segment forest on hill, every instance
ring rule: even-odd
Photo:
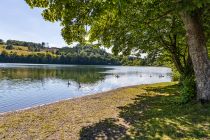
[[[23,41],[13,40],[7,40],[5,43],[1,38],[0,40],[0,62],[5,63],[22,63],[55,64],[68,64],[89,65],[144,65],[145,62],[141,58],[137,57],[123,56],[116,56],[107,52],[103,49],[96,47],[93,45],[78,45],[74,47],[67,47],[59,48],[53,47],[49,48],[48,44],[43,42],[41,43],[36,43]]]

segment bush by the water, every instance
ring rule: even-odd
[[[194,76],[188,76],[184,78],[181,80],[181,87],[180,91],[181,95],[181,103],[186,103],[192,101],[194,98],[195,100],[196,94],[196,85]]]

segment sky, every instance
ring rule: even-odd
[[[52,47],[61,47],[66,46],[66,44],[61,35],[61,28],[59,24],[60,23],[52,23],[44,20],[42,16],[41,15],[42,9],[37,9],[39,8],[32,9],[28,6],[24,0],[1,0],[0,9],[0,39],[6,40],[10,39],[15,40],[27,41],[39,43],[43,42],[47,42]]]

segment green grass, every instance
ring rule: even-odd
[[[40,54],[40,53],[45,54],[48,52],[43,50],[42,51],[38,52],[33,52],[28,49],[28,47],[22,46],[13,46],[15,47],[11,50],[9,50],[5,49],[5,46],[4,45],[0,45],[0,53],[3,51],[5,51],[11,54],[11,53],[15,53],[20,56],[20,55],[27,56],[31,54]]]
[[[21,46],[14,46],[15,51],[16,50],[29,51],[28,48],[29,47]]]
[[[184,105],[176,104],[179,100],[178,85],[175,83],[160,83],[162,84],[146,85],[119,89],[102,94],[93,95],[73,100],[64,101],[50,105],[16,113],[7,114],[7,115],[0,116],[0,139],[79,139],[83,140],[106,139],[114,140],[117,139],[126,139],[124,140],[135,139],[137,140],[142,139],[173,139],[210,139],[210,104],[201,105],[201,104],[194,102]]]
[[[154,85],[156,86],[145,87],[145,92],[138,95],[134,98],[134,102],[125,106],[118,107],[120,110],[118,118],[109,118],[101,121],[93,125],[86,127],[81,130],[81,135],[82,139],[87,139],[90,137],[93,139],[101,137],[106,137],[107,139],[111,139],[116,136],[118,140],[119,139],[138,139],[136,140],[143,139],[172,139],[170,140],[179,139],[210,139],[210,105],[206,105],[204,106],[198,103],[192,103],[181,105],[176,103],[179,102],[178,89],[178,85],[170,85],[166,86],[158,85]]]
[[[1,53],[4,49],[4,46],[2,45],[0,45],[0,51]]]
[[[185,104],[187,105],[181,105],[177,104],[178,100],[176,92],[178,87],[175,85],[162,88],[155,87],[151,87],[145,88],[149,93],[149,95],[140,95],[135,98],[135,102],[129,105],[119,108],[121,109],[120,116],[122,118],[133,127],[129,131],[131,132],[131,136],[140,139],[182,139],[186,138],[187,139],[191,139],[210,138],[210,105],[203,106],[199,104],[195,103]]]
[[[27,47],[21,46],[14,46],[14,49],[10,50],[5,49],[5,46],[4,45],[0,45],[0,54],[3,50],[8,52],[9,53],[17,53],[17,55],[28,55],[32,53],[32,52],[29,51]]]

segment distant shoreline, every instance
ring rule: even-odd
[[[0,66],[2,64],[7,64],[22,65],[33,65],[31,66],[36,65],[50,65],[54,66],[52,65],[63,66],[109,66],[107,67],[111,66],[115,66],[126,67],[143,67],[148,68],[146,67],[157,68],[164,68],[171,69],[171,68],[164,66],[134,66],[120,65],[105,65],[107,64],[103,65],[95,65],[83,64],[85,65],[81,64],[50,64],[44,63],[46,64],[38,63],[12,63],[4,62],[0,62]]]

